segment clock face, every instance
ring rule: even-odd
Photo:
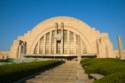
[[[55,37],[57,41],[60,41],[63,37],[62,33],[58,33],[58,35],[57,33]]]

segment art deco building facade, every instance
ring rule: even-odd
[[[101,58],[116,57],[114,56],[113,55],[113,48],[107,33],[102,33],[89,26],[83,22],[78,19],[70,17],[60,16],[61,17],[56,17],[48,19],[44,21],[39,24],[34,28],[33,29],[22,36],[18,37],[17,40],[14,41],[12,46],[10,50],[10,56],[13,58],[19,58],[22,56],[31,56],[35,57],[40,56],[42,57],[43,55],[44,57],[51,56],[58,57],[65,56],[69,57],[74,56],[87,56],[94,55],[97,57]]]

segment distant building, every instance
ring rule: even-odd
[[[0,61],[7,60],[9,58],[8,55],[8,51],[0,51]]]
[[[63,16],[59,16],[61,17],[56,17],[48,19],[44,21],[39,24],[34,28],[33,29],[22,36],[18,37],[13,43],[10,50],[10,57],[14,58],[29,57],[44,57],[42,58],[49,57],[78,57],[76,56],[85,57],[94,57],[94,56],[98,58],[113,58],[117,57],[113,54],[113,48],[112,43],[109,38],[108,35],[108,33],[103,33],[98,31],[86,24],[80,20],[75,18]]]

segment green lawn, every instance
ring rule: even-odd
[[[112,59],[98,59],[94,58],[96,59],[83,59],[81,62],[81,63],[85,70],[88,74],[92,73],[96,73],[103,74],[105,77],[99,80],[94,81],[94,83],[125,83],[125,62],[124,60]]]
[[[25,63],[13,64],[1,65],[0,68],[0,83],[12,83],[25,77],[33,74],[38,72],[42,72],[49,69],[54,67],[58,65],[63,63],[63,61],[51,60],[47,61],[41,61],[33,62]]]

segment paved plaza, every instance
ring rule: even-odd
[[[85,74],[83,69],[82,67],[78,62],[74,61],[69,61],[57,67],[47,71],[43,73],[41,73],[38,75],[37,75],[33,78],[27,80],[26,83],[92,83],[92,80],[89,80],[87,74]]]

